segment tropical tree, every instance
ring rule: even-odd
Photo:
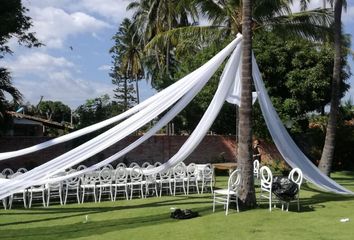
[[[141,40],[144,46],[152,39],[159,34],[169,31],[174,28],[188,26],[192,23],[196,23],[197,13],[197,9],[191,0],[141,0],[139,1],[134,1],[126,7],[129,10],[134,10],[133,18],[134,24],[136,24]],[[162,41],[161,41],[152,48],[149,48],[145,55],[145,64],[148,69],[147,73],[151,79],[152,85],[155,87],[159,88],[159,82],[165,79],[171,79],[176,71],[176,66],[177,62],[175,56],[175,49],[178,39],[173,39],[168,36],[164,36]]]
[[[341,65],[343,49],[342,48],[342,27],[341,18],[343,5],[345,8],[346,6],[345,0],[335,0],[334,5],[334,45],[335,53],[334,58],[333,75],[331,97],[330,111],[329,115],[328,124],[327,124],[325,141],[321,158],[319,165],[319,169],[329,177],[333,161],[335,145],[337,123],[338,119],[339,108],[340,100],[339,90],[341,85]],[[333,4],[333,1],[330,2]]]
[[[6,53],[13,53],[8,43],[10,39],[15,38],[20,45],[24,45],[28,47],[37,47],[41,45],[34,35],[34,33],[28,32],[29,29],[32,25],[30,17],[26,16],[28,9],[23,6],[21,0],[15,0],[11,1],[3,1],[0,6],[0,59],[2,59]],[[9,107],[4,93],[7,92],[12,97],[15,104],[21,101],[22,97],[21,93],[13,85],[10,72],[4,68],[0,66],[0,121],[4,121],[4,114],[5,110]]]
[[[252,0],[243,0],[242,5],[242,32],[243,36],[242,55],[242,75],[241,80],[242,84],[241,97],[241,104],[239,110],[239,124],[238,161],[237,159],[239,170],[240,168],[243,181],[241,191],[241,200],[249,207],[254,207],[256,203],[254,183],[253,172],[252,149],[252,81],[252,9]]]
[[[140,101],[139,94],[139,86],[138,81],[144,78],[144,73],[142,61],[142,45],[138,33],[136,29],[136,25],[131,22],[128,18],[125,18],[121,24],[117,33],[113,37],[115,44],[109,51],[113,54],[114,64],[113,71],[111,75],[114,84],[119,85],[122,79],[124,80],[124,88],[125,106],[128,107],[128,95],[132,91],[128,92],[128,81],[130,82],[135,81],[136,91],[136,98],[138,105]],[[116,89],[116,92],[122,92],[122,89]]]

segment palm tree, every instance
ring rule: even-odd
[[[120,69],[114,70],[123,73],[125,79],[128,81],[128,79],[135,81],[137,98],[136,97],[138,105],[140,101],[139,94],[139,86],[138,81],[144,78],[144,71],[142,61],[142,46],[140,42],[140,39],[136,30],[136,25],[131,22],[128,18],[125,18],[121,24],[117,33],[113,38],[115,41],[115,46],[109,51],[115,54],[116,59],[115,60],[116,64],[118,62],[120,63],[115,65]]]
[[[13,86],[11,76],[9,72],[4,68],[0,68],[0,121],[4,121],[3,120],[5,116],[5,112],[7,108],[7,102],[6,98],[5,93],[8,93],[13,99],[14,103],[19,103],[22,99],[22,94]]]
[[[333,161],[335,145],[337,123],[339,111],[340,97],[339,91],[341,84],[341,74],[342,42],[341,19],[343,4],[346,8],[346,4],[344,0],[336,0],[334,4],[334,47],[335,51],[334,60],[333,74],[331,94],[331,100],[329,118],[326,130],[326,134],[325,141],[321,158],[319,165],[319,169],[329,177],[330,173]],[[333,4],[333,1],[330,2]]]
[[[239,132],[238,155],[238,167],[240,168],[243,181],[241,193],[241,199],[247,207],[254,207],[256,203],[254,184],[253,171],[252,150],[251,145],[252,147],[252,0],[243,0],[242,17],[243,15],[242,24],[243,43],[242,48],[243,48],[242,61],[242,80],[241,105],[239,109]]]
[[[190,0],[142,0],[138,1],[134,1],[128,5],[127,10],[134,10],[133,19],[134,23],[144,45],[145,45],[153,38],[161,33],[165,32],[177,27],[190,25],[189,18],[194,22],[196,22],[197,10],[191,2]],[[173,49],[176,44],[176,39],[171,39],[167,36],[164,36],[162,41],[152,49],[149,49],[146,53],[146,63],[149,69],[148,73],[152,76],[152,84],[155,85],[154,82],[155,79],[167,77],[167,78],[171,79],[173,74],[173,70],[175,67],[175,61]]]

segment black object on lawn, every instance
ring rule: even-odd
[[[193,218],[199,216],[198,212],[193,212],[192,210],[188,209],[183,210],[179,209],[175,209],[172,213],[171,211],[170,217],[176,219],[188,219]]]
[[[272,186],[272,192],[282,201],[288,202],[289,201],[293,200],[298,192],[298,185],[294,182],[286,177],[275,177]]]

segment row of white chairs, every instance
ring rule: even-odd
[[[22,168],[19,168],[16,172],[10,168],[6,168],[1,171],[0,174],[0,178],[8,178],[15,173],[22,172],[20,173],[24,173],[28,171],[26,168],[20,167]]]
[[[144,198],[152,194],[160,197],[164,191],[174,196],[177,190],[181,190],[185,194],[189,194],[190,190],[195,189],[197,193],[202,193],[209,188],[213,192],[213,177],[214,172],[210,164],[198,165],[192,163],[187,166],[182,163],[172,168],[158,174],[144,175],[141,167],[136,165],[132,168],[121,165],[114,168],[110,166],[106,166],[100,170],[86,173],[80,176],[74,177],[61,182],[47,184],[39,186],[33,186],[27,189],[14,194],[8,198],[8,204],[4,203],[5,209],[7,205],[11,208],[14,200],[19,200],[23,201],[24,207],[31,207],[33,200],[40,198],[44,206],[49,206],[51,198],[59,198],[60,204],[65,205],[70,196],[75,196],[78,203],[83,203],[88,196],[92,196],[95,202],[100,201],[103,196],[107,195],[111,201],[115,201],[120,194],[126,199],[132,199],[135,193],[139,193],[140,197]],[[71,169],[66,172],[60,173],[52,177],[59,177],[68,174],[74,173],[87,167],[82,165],[75,169]],[[10,178],[18,176],[23,173],[14,173]],[[151,165],[146,168],[153,168]]]

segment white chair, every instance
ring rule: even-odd
[[[208,164],[203,168],[202,173],[202,177],[201,182],[202,180],[201,192],[203,195],[204,189],[206,189],[208,186],[210,189],[212,194],[213,192],[214,175],[214,171],[211,165],[212,164]]]
[[[254,160],[253,165],[253,169],[254,177],[258,178],[257,179],[259,178],[259,174],[260,166],[259,160]]]
[[[24,190],[20,190],[15,193],[12,194],[9,198],[9,209],[13,208],[12,207],[12,204],[14,200],[22,200],[25,208],[27,208],[27,192],[25,188]],[[10,176],[10,178],[14,178],[18,176],[24,174],[20,172],[18,172]],[[6,201],[5,199],[5,203],[6,205]],[[4,206],[5,208],[5,205]]]
[[[112,169],[109,167],[104,167],[99,173],[99,182],[96,187],[99,189],[99,202],[101,202],[101,200],[102,194],[107,193],[108,193],[112,202],[114,200],[113,196],[112,185]]]
[[[114,181],[112,183],[112,187],[114,187],[114,202],[116,199],[117,193],[122,192],[124,193],[126,199],[128,200],[128,184],[127,186],[128,173],[125,167],[118,167],[115,171],[114,177]]]
[[[66,203],[69,195],[70,196],[76,196],[78,204],[80,204],[80,194],[79,196],[80,190],[80,177],[78,176],[67,179],[65,182],[65,189],[64,206]],[[67,172],[67,175],[77,172],[77,170],[73,169],[72,169]]]
[[[297,168],[293,168],[290,172],[288,176],[288,180],[289,179],[298,185],[298,192],[295,198],[295,202],[296,200],[297,202],[298,211],[300,211],[300,205],[299,201],[300,191],[301,185],[303,181],[303,174],[301,170],[302,169]],[[287,210],[285,211],[288,211],[289,207],[289,202],[287,202]],[[283,205],[282,203],[282,211],[283,209],[284,203]]]
[[[36,199],[42,199],[42,203],[45,208],[46,206],[45,195],[46,189],[45,185],[37,185],[35,186],[31,186],[27,191],[29,195],[29,208],[31,208],[33,200]]]
[[[225,215],[228,215],[229,205],[231,202],[235,202],[236,206],[237,212],[239,212],[238,199],[239,195],[239,191],[241,184],[241,173],[239,169],[236,169],[236,170],[232,172],[228,180],[228,188],[226,189],[214,190],[213,197],[213,212],[215,212],[215,207],[216,203],[222,204],[224,205],[224,209],[226,209]],[[234,199],[231,198],[234,197]]]
[[[6,168],[4,169],[3,169],[1,173],[3,174],[1,175],[3,175],[7,178],[8,178],[15,173],[14,172],[11,168]]]
[[[182,188],[185,196],[186,194],[185,184],[186,172],[186,167],[184,163],[183,162],[178,164],[173,168],[173,177],[174,189],[173,193],[175,196],[176,192],[176,188]]]
[[[140,191],[141,197],[142,198],[144,198],[143,187],[145,185],[145,181],[143,181],[143,174],[141,168],[138,166],[134,166],[130,172],[130,181],[128,182],[128,186],[130,189],[130,199],[132,199],[133,195],[133,193],[135,190]]]
[[[80,187],[82,190],[82,196],[81,203],[83,203],[86,195],[92,194],[94,198],[94,201],[97,202],[96,186],[99,182],[99,172],[97,171],[92,171],[94,172],[85,173],[83,177],[81,179],[81,183]]]
[[[189,193],[189,191],[191,187],[195,187],[198,194],[199,194],[198,177],[198,169],[196,165],[197,164],[192,163],[187,166],[187,176],[185,180],[186,180],[187,184],[187,196]]]
[[[19,172],[24,173],[28,171],[27,169],[22,167],[23,168],[20,168],[16,171]]]
[[[150,175],[145,175],[145,197],[149,195],[150,194],[150,190],[152,190],[154,195],[155,194],[158,198],[158,194],[157,185],[158,185],[157,180],[157,174],[148,174]],[[150,165],[146,168],[149,169],[154,168],[154,166],[152,165]]]
[[[171,170],[169,169],[166,170],[159,173],[159,179],[157,181],[159,185],[160,193],[160,198],[162,195],[162,191],[165,189],[169,190],[170,195],[172,195],[173,194],[172,189],[172,185],[173,179],[171,179]]]
[[[62,206],[63,204],[63,182],[61,181],[57,182],[49,183],[46,185],[47,191],[47,207],[48,207],[50,202],[50,198],[57,197],[59,197],[60,203]],[[62,177],[60,176],[64,176],[67,174],[64,172],[60,172],[60,173],[54,175],[50,178]]]
[[[266,166],[262,166],[260,169],[261,187],[260,196],[259,200],[262,200],[260,199],[264,198],[268,199],[269,203],[269,211],[273,210],[272,209],[272,190],[273,176],[271,170]]]

